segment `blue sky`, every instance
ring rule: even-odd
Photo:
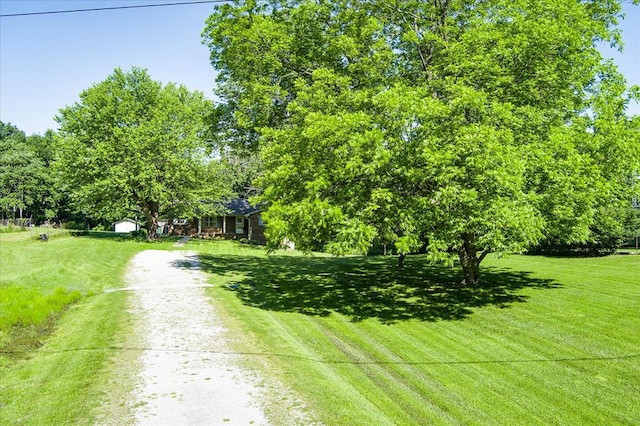
[[[133,66],[147,68],[152,78],[159,81],[181,83],[193,90],[199,90],[212,100],[216,74],[209,63],[209,51],[201,43],[201,34],[206,19],[213,11],[214,3],[177,6],[4,18],[0,18],[0,121],[10,122],[28,134],[43,133],[47,128],[57,129],[57,124],[52,120],[59,109],[74,103],[81,92],[95,83],[103,80],[117,67],[128,69]],[[626,18],[621,25],[625,47],[623,54],[603,46],[605,56],[613,58],[630,84],[640,84],[640,8],[625,4]],[[178,3],[186,0],[0,0],[0,14],[4,14],[160,3]],[[640,105],[632,105],[630,112],[640,115]]]
[[[10,122],[27,133],[42,133],[48,128],[58,128],[53,119],[59,109],[76,102],[80,93],[95,83],[102,81],[117,67],[128,69],[135,65],[146,69],[154,80],[181,83],[193,90],[199,90],[212,100],[216,74],[209,62],[209,51],[200,41],[207,17],[213,12],[214,4],[196,4],[179,6],[4,18],[0,19],[0,121]],[[181,0],[79,0],[75,1],[33,0],[0,0],[0,14],[160,3],[177,3]]]

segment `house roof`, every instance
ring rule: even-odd
[[[127,218],[125,218],[115,222],[114,221],[114,225],[117,224],[129,222],[128,223],[136,224],[140,224],[141,223],[134,220]]]
[[[227,214],[234,215],[249,215],[261,211],[262,209],[261,207],[257,207],[250,205],[246,199],[241,199],[239,198],[230,200],[221,204],[230,212]]]

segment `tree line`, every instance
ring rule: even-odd
[[[22,131],[9,123],[0,122],[0,211],[3,219],[30,219],[37,223],[65,215],[63,206],[64,200],[56,185],[54,176],[49,168],[53,160],[53,131],[48,131],[43,135],[36,134],[28,136]]]

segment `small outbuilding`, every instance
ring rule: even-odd
[[[140,228],[140,223],[131,219],[125,218],[121,220],[114,223],[114,231],[118,233],[126,233],[134,231],[138,231]]]

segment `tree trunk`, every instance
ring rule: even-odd
[[[158,240],[158,235],[157,231],[158,227],[159,211],[159,206],[157,202],[149,202],[148,204],[142,207],[143,212],[145,216],[146,221],[147,233],[147,240]]]
[[[462,243],[458,249],[458,253],[464,276],[464,285],[469,286],[477,286],[480,281],[480,274],[479,265],[484,258],[490,251],[487,247],[478,258],[478,250],[475,243],[475,235],[470,233],[461,234]]]
[[[406,254],[404,253],[400,253],[398,257],[398,267],[402,268],[403,266],[404,268],[405,257],[406,259]]]

